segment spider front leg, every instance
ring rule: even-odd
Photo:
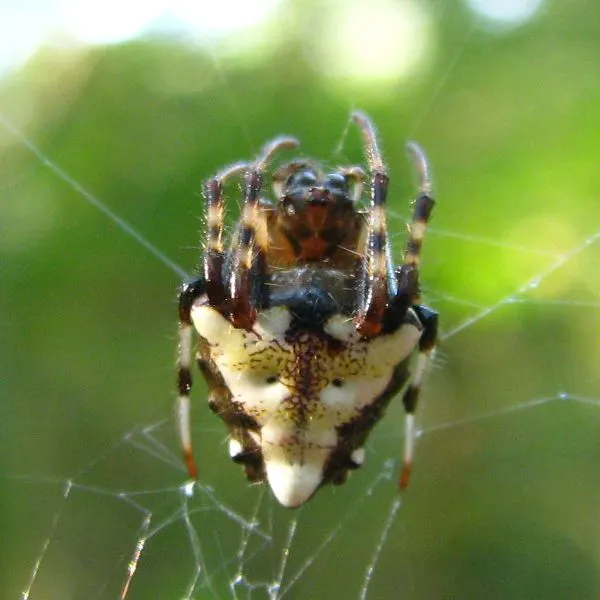
[[[428,160],[423,149],[416,142],[407,142],[406,149],[419,177],[419,192],[415,202],[413,215],[409,230],[409,235],[403,265],[418,270],[420,263],[420,256],[422,244],[433,207],[435,202],[432,196],[432,186]],[[413,300],[414,304],[418,302],[418,289],[417,295]]]
[[[432,187],[427,158],[422,148],[414,142],[408,142],[407,151],[419,176],[419,191],[415,202],[411,222],[408,227],[409,233],[402,265],[395,270],[396,292],[390,303],[386,313],[385,327],[388,329],[396,327],[411,306],[419,304],[420,300],[419,271],[421,250],[427,227],[435,202],[432,196]]]
[[[189,475],[193,479],[197,479],[198,472],[193,455],[190,420],[190,392],[192,385],[191,365],[192,353],[193,326],[191,318],[191,309],[194,302],[206,292],[205,280],[200,278],[191,282],[183,284],[179,295],[179,340],[178,363],[178,396],[176,409],[178,430],[185,462]]]
[[[247,164],[239,162],[228,167],[207,181],[204,187],[204,194],[206,202],[207,218],[207,241],[202,264],[203,268],[206,291],[210,305],[214,307],[222,307],[227,297],[227,292],[223,276],[225,254],[223,246],[224,212],[223,185],[230,177],[242,174],[251,167]]]
[[[373,125],[364,113],[356,112],[353,117],[361,132],[371,175],[371,200],[367,216],[366,237],[364,256],[359,270],[360,294],[355,321],[356,330],[363,336],[370,337],[378,335],[382,330],[389,299],[388,279],[390,268],[388,257],[386,202],[389,179],[379,150]]]
[[[251,329],[256,317],[256,307],[263,305],[264,281],[266,277],[266,267],[265,260],[267,239],[257,239],[261,224],[260,207],[260,195],[263,183],[263,172],[269,160],[276,151],[283,148],[295,148],[299,143],[293,138],[282,137],[274,140],[266,145],[258,160],[252,165],[247,174],[240,224],[236,236],[236,246],[232,251],[230,270],[228,285],[228,307],[229,319],[236,328]]]
[[[263,254],[260,250],[255,254],[255,244],[258,221],[258,202],[263,180],[262,173],[253,169],[247,173],[240,225],[237,234],[237,246],[233,251],[229,280],[228,299],[228,311],[230,320],[235,327],[250,330],[255,321],[257,300],[254,296],[253,274],[259,271],[258,276],[264,278],[264,259]]]

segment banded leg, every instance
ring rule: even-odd
[[[224,212],[223,185],[226,180],[247,171],[250,167],[247,163],[235,163],[222,171],[206,182],[204,186],[204,193],[207,209],[207,241],[203,261],[203,269],[207,295],[211,306],[219,307],[223,305],[226,299],[226,290],[223,278],[223,267],[225,254],[223,246]]]
[[[418,188],[418,195],[415,201],[413,216],[409,229],[409,235],[402,267],[405,272],[414,271],[416,275],[416,288],[410,304],[418,304],[420,292],[418,284],[418,272],[420,264],[420,256],[422,244],[426,231],[428,222],[435,202],[432,196],[432,185],[428,161],[422,148],[414,142],[408,142],[406,148],[419,177]]]
[[[192,385],[191,367],[192,351],[193,326],[190,315],[192,306],[195,300],[205,292],[205,284],[201,278],[188,283],[183,284],[179,297],[179,338],[178,361],[178,396],[176,409],[178,430],[185,462],[190,478],[197,479],[198,471],[193,455],[190,422],[190,392]]]
[[[371,178],[371,200],[367,218],[367,235],[365,253],[360,272],[361,284],[361,296],[355,321],[357,330],[362,336],[371,337],[380,333],[382,329],[389,297],[388,282],[388,269],[386,202],[389,179],[379,151],[374,128],[369,119],[362,112],[356,112],[351,116],[361,131]]]
[[[396,296],[391,303],[390,312],[395,312],[395,319],[404,314],[412,306],[424,328],[419,344],[419,350],[411,379],[403,397],[405,413],[405,436],[403,461],[399,481],[400,489],[405,489],[408,485],[411,473],[414,449],[414,416],[418,401],[423,376],[430,356],[434,350],[437,341],[438,321],[438,314],[426,307],[417,305],[420,301],[419,271],[421,247],[434,203],[432,196],[432,183],[427,158],[421,147],[413,142],[408,142],[407,151],[418,175],[418,193],[415,203],[403,263],[396,271],[398,287]]]
[[[409,233],[402,264],[395,269],[395,275],[397,287],[395,295],[391,300],[386,315],[384,328],[388,331],[393,331],[400,325],[406,312],[411,306],[419,304],[420,300],[419,272],[420,262],[420,253],[428,222],[435,203],[432,197],[432,186],[427,159],[425,154],[421,147],[414,142],[408,142],[407,151],[418,175],[418,194],[414,204],[414,209],[412,218],[408,228]]]
[[[263,182],[263,173],[269,160],[276,151],[283,148],[294,148],[299,144],[294,138],[276,138],[266,145],[260,157],[252,166],[247,175],[239,230],[237,236],[237,246],[233,251],[231,271],[229,279],[229,313],[230,319],[234,326],[240,328],[251,329],[256,317],[256,294],[262,295],[261,284],[264,280],[266,270],[264,249],[256,248],[256,234],[260,216],[259,198]]]
[[[419,342],[419,351],[409,384],[403,396],[403,403],[405,411],[405,432],[403,461],[399,481],[399,486],[401,490],[405,489],[408,485],[411,476],[414,450],[414,416],[419,397],[422,379],[429,359],[436,346],[438,330],[438,314],[429,308],[422,306],[413,306],[424,329]]]

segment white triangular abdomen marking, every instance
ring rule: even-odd
[[[210,354],[232,396],[231,400],[259,426],[259,431],[247,431],[261,451],[268,482],[280,503],[290,507],[299,506],[311,497],[323,481],[324,470],[333,450],[338,446],[338,428],[359,417],[364,408],[378,399],[390,383],[394,370],[417,346],[421,331],[416,325],[406,323],[393,333],[365,340],[357,334],[352,321],[341,315],[334,316],[325,324],[324,331],[344,344],[341,348],[332,348],[322,334],[307,332],[291,334],[289,330],[291,319],[289,310],[282,306],[260,312],[252,332],[236,328],[214,308],[198,304],[192,307],[191,316],[198,333],[205,339],[210,349]],[[358,466],[364,459],[364,450],[358,449],[352,459]],[[237,454],[240,450],[234,440],[229,453]]]
[[[318,488],[322,481],[325,464],[337,442],[337,436],[334,428],[328,426],[317,418],[311,421],[305,429],[299,430],[294,424],[275,418],[262,428],[262,449],[268,481],[275,495],[281,504],[287,507],[297,507],[309,499]]]
[[[266,461],[266,468],[267,477],[271,488],[278,501],[284,506],[291,508],[300,506],[312,496],[321,483],[323,474],[321,465],[306,463],[290,463],[279,461]]]

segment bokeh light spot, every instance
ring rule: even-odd
[[[482,18],[487,28],[491,29],[502,30],[517,27],[529,21],[537,14],[543,3],[543,0],[466,0],[468,7],[478,16]]]
[[[259,24],[269,18],[280,4],[282,0],[254,0],[250,2],[243,0],[220,0],[213,2],[191,2],[187,0],[179,0],[172,5],[171,12],[199,34],[214,36],[233,33]]]
[[[89,45],[116,44],[150,33],[171,33],[179,39],[191,39],[197,42],[211,42],[224,39],[234,42],[245,42],[237,45],[244,49],[266,43],[259,35],[235,35],[264,23],[275,13],[284,0],[225,0],[196,2],[189,0],[152,0],[130,3],[119,0],[91,0],[83,3],[78,0],[28,0],[21,3],[11,3],[0,19],[0,75],[22,64],[45,44],[62,47],[72,47],[80,44]]]
[[[102,2],[80,2],[76,0],[63,0],[61,8],[62,18],[58,25],[76,39],[89,44],[115,43],[134,37],[153,21],[159,18],[164,9],[164,0],[147,0],[142,3],[129,3],[118,0],[106,0]]]
[[[358,0],[352,0],[340,6],[336,5],[329,12],[322,15],[307,37],[309,45],[308,53],[316,67],[329,77],[367,85],[398,81],[412,75],[422,63],[431,45],[430,18],[420,4],[408,1],[376,0],[368,4]]]

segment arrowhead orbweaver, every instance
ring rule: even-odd
[[[405,443],[400,488],[407,486],[411,470],[414,441],[414,415],[426,362],[437,341],[437,313],[420,304],[419,277],[420,249],[433,204],[428,164],[423,150],[412,141],[406,147],[419,175],[419,189],[402,264],[393,266],[386,219],[387,175],[370,118],[358,111],[351,116],[361,132],[368,170],[355,166],[342,167],[331,173],[323,172],[314,161],[297,159],[269,172],[269,166],[276,152],[298,146],[296,139],[281,136],[268,143],[254,162],[232,164],[205,183],[207,229],[201,277],[182,286],[179,299],[180,337],[178,391],[178,425],[189,476],[197,478],[190,431],[190,405],[192,341],[194,329],[198,338],[196,360],[209,388],[209,407],[224,421],[229,433],[230,458],[244,466],[249,481],[267,481],[280,504],[291,508],[302,505],[325,483],[342,484],[350,471],[363,465],[365,440],[393,397],[404,387]],[[241,218],[226,246],[224,242],[224,183],[234,177],[244,178]],[[274,199],[267,199],[262,184],[270,179]],[[370,194],[365,206],[361,202],[365,182]]]

